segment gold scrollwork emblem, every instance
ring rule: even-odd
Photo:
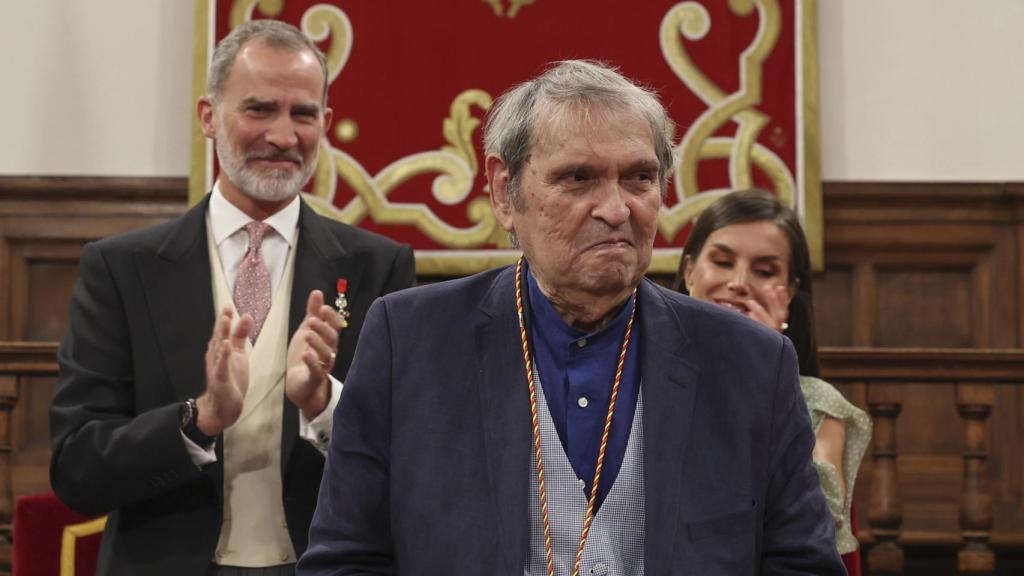
[[[333,147],[327,138],[322,139],[312,192],[306,199],[319,213],[350,224],[357,224],[368,216],[380,224],[412,226],[437,243],[448,248],[477,248],[490,244],[507,245],[506,237],[494,217],[487,198],[480,196],[470,199],[479,165],[472,137],[482,120],[472,112],[477,108],[481,115],[491,108],[492,98],[486,91],[471,89],[458,94],[452,101],[449,115],[443,122],[441,131],[446,144],[438,149],[416,153],[396,160],[374,175],[369,174],[359,161],[343,150]],[[300,28],[316,42],[331,41],[327,54],[328,82],[333,83],[347,63],[353,45],[353,27],[346,13],[335,5],[318,4],[309,8],[302,16]],[[452,206],[464,203],[469,226],[458,227],[445,222],[425,203],[399,203],[388,200],[390,193],[410,179],[425,174],[436,174],[431,193],[440,204]],[[265,16],[275,17],[283,10],[284,0],[236,0],[231,9],[232,27],[251,18],[257,9]],[[355,197],[340,208],[333,204],[339,180],[355,192]],[[532,0],[512,0],[509,17]],[[348,120],[346,133],[354,139],[357,133],[354,121]]]
[[[659,214],[659,229],[665,241],[672,241],[680,229],[718,198],[733,189],[750,187],[755,167],[765,173],[784,202],[792,203],[796,186],[790,169],[772,150],[756,141],[770,119],[757,109],[762,97],[762,66],[776,45],[782,25],[778,0],[728,0],[728,7],[737,16],[758,15],[757,34],[739,57],[740,87],[729,95],[707,77],[688,55],[683,41],[698,41],[705,37],[713,24],[705,7],[693,0],[676,3],[663,17],[659,31],[662,55],[679,80],[709,107],[691,124],[676,148],[677,164],[674,181],[677,202]],[[308,200],[319,213],[356,225],[368,216],[380,224],[412,226],[438,244],[450,249],[473,249],[494,245],[509,248],[507,237],[494,218],[486,196],[472,196],[473,185],[480,168],[473,137],[493,99],[484,90],[467,89],[454,98],[440,129],[445,145],[399,158],[371,176],[356,158],[322,140],[318,168]],[[339,76],[352,51],[354,29],[346,13],[334,5],[316,4],[303,13],[300,28],[316,42],[330,41],[327,57],[329,84]],[[411,178],[435,173],[431,189],[434,200],[445,206],[464,205],[469,226],[459,227],[444,221],[427,204],[391,202],[389,194]],[[702,191],[697,188],[697,164],[705,159],[728,159],[729,187]],[[281,14],[285,0],[235,0],[230,12],[232,27],[251,18],[256,10],[271,18]],[[496,16],[514,18],[520,10],[536,0],[482,0],[491,6]],[[338,183],[343,182],[356,195],[342,207],[333,205]],[[344,119],[347,141],[357,137],[358,130],[354,120]],[[714,136],[730,121],[737,125],[734,136]],[[678,258],[675,252],[656,256],[671,259]]]
[[[711,28],[711,19],[705,7],[696,2],[689,1],[676,4],[664,15],[660,30],[660,41],[663,55],[676,76],[708,106],[685,133],[677,149],[677,165],[674,181],[678,202],[670,208],[663,209],[659,218],[659,228],[664,238],[670,240],[690,221],[715,200],[732,189],[747,188],[752,185],[752,170],[754,165],[766,173],[784,202],[791,203],[795,188],[794,179],[784,161],[773,152],[757,142],[757,138],[769,121],[768,117],[755,108],[761,103],[763,63],[776,44],[781,28],[781,14],[777,0],[729,0],[729,8],[738,16],[748,16],[757,9],[759,24],[754,40],[740,55],[740,89],[729,95],[711,81],[694,63],[684,48],[683,39],[694,41],[702,39]],[[724,189],[701,192],[696,185],[697,164],[701,159],[728,158],[730,186]],[[737,123],[735,137],[712,137],[729,121]]]
[[[496,16],[501,17],[506,17],[513,20],[517,15],[520,9],[525,6],[533,4],[536,0],[510,0],[507,12],[503,0],[483,0],[483,2],[491,6]]]

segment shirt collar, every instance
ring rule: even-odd
[[[215,244],[219,246],[223,241],[254,220],[226,199],[220,189],[219,180],[213,186],[209,207],[209,214],[210,230],[213,236]],[[300,201],[297,194],[290,203],[264,221],[274,229],[280,237],[293,247],[295,238],[300,210]]]
[[[583,338],[595,343],[610,338],[620,342],[632,309],[634,296],[632,294],[628,301],[610,322],[598,331],[589,334],[567,324],[560,316],[540,289],[530,269],[527,267],[527,278],[530,320],[534,322],[534,328],[533,333],[547,340],[557,348],[564,350],[564,346]]]

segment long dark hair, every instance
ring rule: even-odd
[[[775,223],[788,239],[791,249],[789,272],[789,282],[797,281],[797,291],[789,305],[788,329],[784,332],[793,342],[799,360],[800,374],[818,377],[820,373],[814,324],[811,269],[808,245],[798,218],[794,212],[783,204],[772,193],[758,189],[751,189],[731,193],[717,200],[701,213],[694,225],[684,247],[679,269],[673,284],[675,290],[686,293],[685,274],[688,261],[696,262],[708,237],[715,231],[733,224],[767,221]]]

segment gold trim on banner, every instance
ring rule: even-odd
[[[802,153],[798,154],[798,162],[803,161],[803,166],[798,168],[803,176],[802,192],[804,201],[803,224],[809,245],[812,268],[816,271],[824,271],[825,267],[821,171],[819,85],[818,40],[816,24],[818,20],[817,0],[798,0],[800,11],[797,20],[801,27],[801,35],[797,40],[800,47],[797,73],[802,75],[803,85],[797,96],[803,100],[798,111],[803,114],[803,120],[798,129],[803,129],[803,140]]]
[[[193,111],[191,127],[190,148],[190,171],[188,183],[188,206],[195,205],[207,192],[207,149],[208,143],[194,109],[195,104],[206,92],[208,53],[211,47],[213,21],[210,17],[211,0],[195,0],[193,57],[192,92]]]
[[[455,277],[468,275],[492,268],[514,264],[521,254],[519,250],[499,249],[497,250],[472,250],[468,251],[434,250],[416,250],[415,255],[417,276],[448,276]],[[681,248],[657,248],[653,251],[651,263],[648,269],[649,274],[673,275],[677,272],[681,256]]]
[[[283,10],[284,4],[284,0],[235,0],[230,11],[230,28],[232,29],[244,22],[251,20],[254,11],[258,8],[262,15],[269,18],[276,18]]]
[[[689,57],[683,41],[699,41],[709,32],[712,22],[706,9],[694,0],[677,3],[663,16],[659,37],[664,58],[677,77],[709,107],[688,129],[676,149],[678,161],[674,182],[677,203],[659,213],[659,229],[664,239],[671,239],[713,201],[732,190],[750,187],[755,167],[767,175],[780,199],[792,206],[800,204],[816,270],[822,266],[822,245],[816,21],[817,0],[793,0],[798,34],[798,74],[803,87],[802,104],[803,124],[798,139],[799,189],[792,171],[772,150],[756,141],[770,119],[758,109],[762,95],[762,65],[776,45],[783,24],[778,0],[729,0],[728,7],[738,16],[758,15],[758,32],[739,58],[740,89],[729,95],[711,81]],[[511,249],[507,235],[498,225],[485,196],[470,196],[481,166],[473,138],[493,100],[484,90],[468,89],[455,96],[440,131],[445,143],[437,149],[417,152],[395,160],[375,174],[370,174],[359,161],[324,138],[321,144],[319,162],[307,200],[321,214],[354,225],[369,217],[377,224],[411,226],[448,250],[417,250],[417,272],[426,275],[462,275],[514,261],[518,252]],[[340,75],[353,49],[353,27],[346,13],[334,5],[315,4],[302,15],[300,28],[316,42],[331,41],[327,52],[329,85]],[[464,206],[468,226],[454,226],[440,218],[427,203],[390,201],[389,194],[410,179],[432,174],[431,194],[441,206]],[[196,39],[194,49],[193,99],[205,94],[206,70],[214,25],[211,7],[217,0],[196,0]],[[208,191],[207,162],[212,147],[195,118],[193,122],[189,203],[197,202]],[[729,188],[699,191],[696,176],[700,160],[728,159]],[[234,0],[230,10],[232,26],[251,18],[256,9],[270,18],[282,12],[285,0]],[[679,248],[656,248],[649,272],[660,274],[675,273],[679,259]],[[534,0],[485,0],[499,17],[514,18],[517,12]],[[357,138],[359,129],[355,118],[344,118],[335,130],[342,145]],[[339,182],[355,194],[343,207],[333,205]],[[738,125],[734,136],[714,136],[729,121]]]
[[[690,1],[678,3],[667,12],[661,23],[660,39],[663,55],[677,77],[696,95],[710,107],[690,125],[677,149],[678,160],[674,181],[678,202],[670,208],[663,208],[659,218],[659,228],[664,238],[671,239],[688,223],[716,199],[732,190],[751,187],[752,181],[752,167],[756,166],[769,175],[778,195],[792,206],[796,187],[791,173],[783,161],[767,148],[755,142],[769,118],[755,108],[762,101],[762,64],[775,47],[781,28],[781,11],[776,0],[730,0],[729,7],[738,16],[747,16],[756,9],[759,17],[757,32],[753,41],[740,55],[740,90],[727,95],[706,76],[690,58],[684,46],[682,38],[693,41],[702,39],[711,28],[711,19],[704,5]],[[711,158],[727,158],[729,162],[730,187],[721,190],[699,191],[697,183],[698,161]],[[735,138],[711,137],[730,120],[738,125]]]
[[[393,203],[386,196],[409,179],[426,174],[437,174],[432,185],[433,196],[440,204],[455,206],[469,199],[479,167],[472,135],[482,121],[471,114],[474,106],[486,112],[492,104],[492,97],[483,90],[470,89],[461,93],[452,101],[449,117],[442,122],[442,134],[448,144],[437,150],[415,153],[392,162],[372,177],[360,162],[342,150],[332,147],[325,139],[322,145],[319,163],[313,186],[314,207],[321,213],[347,223],[355,225],[368,215],[378,224],[412,225],[436,242],[450,248],[474,248],[490,243],[501,243],[505,237],[492,212],[487,197],[477,197],[467,201],[466,215],[472,226],[465,228],[452,226],[436,215],[428,205],[423,203]],[[342,208],[337,208],[333,202],[339,177],[357,195]]]
[[[521,8],[533,4],[536,0],[510,0],[508,10],[506,13],[503,0],[481,0],[486,4],[490,5],[496,16],[501,17],[506,17],[513,20],[517,15]]]

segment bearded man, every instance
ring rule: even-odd
[[[320,217],[298,197],[316,169],[319,146],[332,115],[326,104],[327,70],[323,53],[297,29],[281,22],[262,20],[239,25],[217,46],[210,65],[207,95],[198,100],[197,110],[205,135],[215,141],[221,172],[210,194],[182,217],[154,227],[90,244],[83,249],[79,278],[71,301],[70,328],[59,350],[60,376],[51,408],[52,442],[51,483],[58,496],[74,509],[87,515],[110,513],[101,545],[98,574],[237,575],[291,574],[306,543],[332,427],[332,417],[368,306],[377,296],[412,285],[415,276],[411,250],[382,237]]]

